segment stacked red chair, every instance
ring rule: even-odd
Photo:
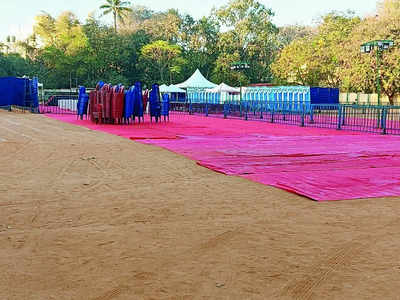
[[[103,119],[102,116],[102,110],[101,87],[100,83],[96,85],[96,90],[91,92],[90,91],[89,97],[90,101],[89,110],[90,117],[92,121],[92,122],[101,123]]]
[[[105,115],[104,117],[108,123],[112,123],[113,119],[112,118],[112,105],[113,93],[113,89],[111,85],[108,85],[108,89],[106,95],[104,106],[105,106]]]
[[[94,120],[95,105],[97,104],[97,90],[96,90],[89,92],[89,114],[92,121]]]
[[[124,94],[125,94],[124,90],[124,86],[115,86],[112,90],[111,112],[111,119],[113,123],[116,123],[121,124],[123,119],[124,105]]]

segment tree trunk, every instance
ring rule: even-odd
[[[117,32],[117,16],[115,12],[113,13],[114,21],[114,28],[116,34]]]
[[[394,104],[394,95],[388,95],[390,105],[393,106]]]
[[[160,78],[162,83],[164,83],[164,75],[163,71],[164,71],[161,65],[159,68],[160,74]]]

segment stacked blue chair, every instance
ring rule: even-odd
[[[78,117],[80,117],[81,121],[83,119],[83,115],[86,115],[87,117],[88,112],[89,96],[86,92],[86,88],[84,87],[80,87],[79,92],[77,107]]]
[[[150,117],[152,122],[153,116],[155,119],[157,123],[161,117],[161,108],[160,97],[159,88],[158,84],[154,84],[152,85],[152,89],[150,92],[149,103],[150,101]]]
[[[132,117],[134,108],[133,102],[134,86],[133,86],[126,92],[125,96],[124,115],[124,119],[129,125],[129,121]]]
[[[164,122],[168,118],[169,121],[169,113],[170,105],[169,96],[168,94],[164,94],[162,98],[161,113],[161,114],[164,118]]]
[[[133,115],[134,121],[138,116],[138,121],[144,120],[143,104],[143,100],[142,87],[140,82],[136,82],[135,85],[133,92]]]

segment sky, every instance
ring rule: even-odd
[[[81,20],[85,20],[88,14],[95,11],[99,12],[98,8],[105,0],[0,0],[0,41],[3,41],[7,35],[15,35],[19,39],[23,38],[31,33],[35,15],[39,15],[41,11],[45,11],[54,16],[65,10],[69,10],[75,13]],[[292,24],[311,25],[320,16],[333,10],[351,10],[355,11],[357,15],[364,16],[374,14],[376,7],[376,0],[259,0],[259,2],[270,8],[275,12],[274,23],[279,26]],[[144,5],[155,10],[165,10],[169,8],[177,8],[182,13],[188,13],[197,18],[209,15],[213,7],[219,7],[229,2],[228,0],[131,0],[131,4]],[[111,18],[105,18],[105,22],[111,22]]]

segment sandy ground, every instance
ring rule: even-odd
[[[91,299],[95,300],[122,299],[400,299],[400,202],[398,198],[359,200],[319,203],[267,186],[210,171],[183,157],[159,148],[136,143],[122,138],[66,124],[37,115],[0,112],[0,299]]]

